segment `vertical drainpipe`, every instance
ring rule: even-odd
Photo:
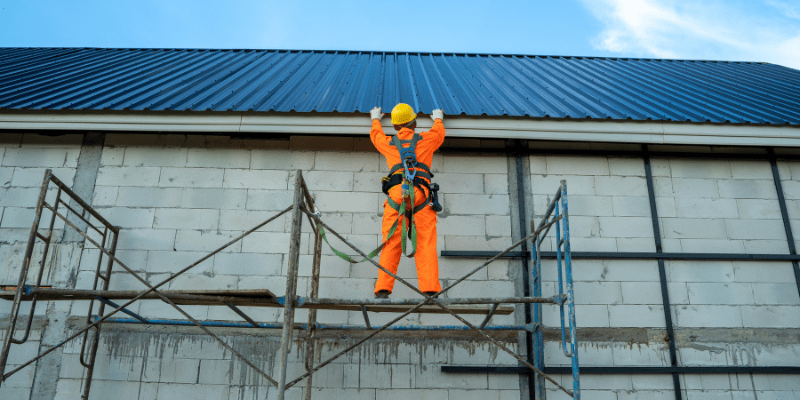
[[[520,140],[515,140],[514,145],[516,184],[517,193],[518,219],[520,239],[527,236],[527,231],[526,192],[524,182],[523,155],[524,142]],[[522,264],[523,296],[528,297],[531,295],[530,290],[530,270],[527,256],[521,258]],[[531,331],[526,331],[525,335],[526,351],[526,359],[529,363],[534,364],[533,355],[534,351],[533,344],[533,335]],[[528,378],[528,383],[529,399],[534,400],[535,396],[536,380],[533,371],[527,374]],[[528,325],[532,323],[531,303],[524,303],[524,314],[525,324]],[[527,254],[528,250],[527,241],[520,246],[520,250],[523,254]]]

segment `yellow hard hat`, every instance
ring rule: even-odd
[[[409,122],[415,119],[417,116],[413,109],[410,105],[403,103],[399,103],[392,109],[391,116],[391,121],[393,125],[401,125]]]

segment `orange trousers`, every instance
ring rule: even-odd
[[[440,291],[437,249],[436,213],[430,206],[426,206],[413,216],[417,229],[417,249],[415,259],[420,290],[424,292],[436,292]],[[386,238],[392,225],[397,221],[398,225],[394,235],[388,240],[382,251],[380,258],[380,265],[396,275],[401,256],[401,241],[403,217],[398,221],[399,216],[398,211],[393,209],[386,200],[384,204],[384,210],[382,226],[382,238]],[[381,290],[392,292],[395,279],[379,269],[379,275],[375,288],[375,293]],[[389,191],[389,195],[397,204],[402,200],[401,185],[397,185]],[[415,187],[414,199],[417,206],[424,203],[427,198],[425,191]],[[410,253],[412,244],[408,238],[406,251]]]

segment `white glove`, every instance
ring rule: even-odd
[[[431,112],[431,117],[434,121],[437,119],[441,119],[443,122],[443,117],[444,117],[442,109],[436,109]]]
[[[371,117],[373,120],[376,119],[380,120],[384,115],[384,114],[380,112],[382,111],[381,107],[376,107],[372,109],[370,113]]]

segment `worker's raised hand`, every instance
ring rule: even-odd
[[[442,109],[436,109],[431,112],[431,117],[434,121],[437,119],[439,119],[443,121],[444,114]]]
[[[381,107],[376,107],[372,109],[370,113],[373,120],[376,119],[380,120],[384,115],[384,114],[380,112],[382,111]]]

